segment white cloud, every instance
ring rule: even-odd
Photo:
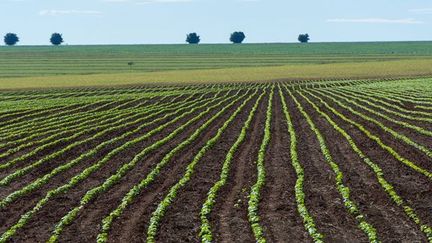
[[[53,10],[41,10],[39,13],[39,15],[44,16],[52,16],[71,15],[94,15],[98,16],[102,14],[102,12],[93,10],[55,10],[51,9]]]
[[[358,23],[379,24],[423,24],[424,22],[412,18],[398,19],[375,18],[367,18],[353,19],[337,18],[335,19],[328,19],[327,22],[336,23]]]

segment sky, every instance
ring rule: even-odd
[[[299,33],[309,33],[312,42],[376,41],[432,40],[432,2],[428,0],[261,0],[0,0],[0,36],[10,32],[16,33],[20,38],[20,45],[41,45],[48,44],[49,37],[54,32],[62,33],[66,44],[149,44],[184,43],[186,34],[192,32],[197,32],[201,37],[203,43],[227,43],[231,32],[242,31],[247,35],[245,42],[251,43],[266,42],[296,42]]]

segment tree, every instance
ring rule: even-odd
[[[234,43],[235,44],[239,44],[243,42],[246,37],[244,33],[242,32],[235,32],[231,34],[230,41]]]
[[[188,42],[190,44],[198,44],[200,41],[200,36],[197,35],[197,33],[190,33],[187,35],[186,42]]]
[[[50,39],[50,42],[54,45],[56,46],[61,45],[64,41],[62,35],[58,33],[53,33]]]
[[[298,38],[298,41],[302,43],[308,43],[310,39],[310,37],[307,33],[305,34],[300,34]]]
[[[19,40],[18,36],[14,33],[7,33],[4,38],[4,41],[6,45],[12,46],[18,43],[19,41]]]

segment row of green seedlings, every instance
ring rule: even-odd
[[[128,117],[120,119],[120,117],[113,123],[102,126],[99,125],[95,128],[103,129],[92,136],[80,141],[76,141],[62,149],[54,152],[42,158],[36,162],[29,165],[23,168],[17,170],[5,177],[0,180],[0,187],[5,186],[20,177],[30,172],[34,169],[40,166],[61,156],[65,153],[75,148],[88,143],[97,139],[109,133],[126,128],[139,124],[144,121],[148,120],[161,114],[169,110],[175,110],[181,107],[172,105],[163,110],[155,108],[156,109],[148,109],[141,113],[139,113],[132,117]],[[8,163],[0,165],[0,168],[5,169],[2,167],[10,166],[26,159],[41,151],[39,148],[45,148],[45,146],[42,146],[37,149]],[[164,119],[160,118],[153,121],[159,121]],[[74,141],[75,136],[71,137],[71,141]],[[97,129],[92,129],[88,131],[99,130]],[[129,123],[128,120],[132,120]],[[82,134],[82,132],[76,134]],[[53,142],[56,143],[57,141]]]
[[[266,113],[266,118],[264,130],[264,136],[261,143],[258,153],[258,157],[256,162],[257,170],[257,179],[256,183],[252,186],[249,194],[248,207],[248,220],[252,229],[256,242],[262,243],[266,242],[263,229],[260,223],[259,208],[259,203],[261,199],[261,191],[264,186],[266,181],[265,160],[266,151],[271,138],[271,120],[273,111],[272,107],[273,103],[274,89],[274,85],[272,87],[268,101]]]
[[[390,154],[397,160],[403,164],[420,173],[424,175],[430,179],[432,179],[432,173],[429,172],[425,169],[418,166],[413,162],[406,158],[405,158],[398,153],[391,147],[383,143],[381,139],[377,136],[373,134],[369,131],[362,125],[348,118],[329,105],[321,98],[310,92],[306,91],[307,94],[317,99],[325,106],[334,113],[334,114],[355,127],[356,127],[362,132],[369,138],[378,144],[379,146]]]
[[[214,116],[205,123],[199,128],[186,140],[181,143],[167,154],[164,157],[146,177],[136,185],[122,198],[121,202],[117,208],[112,211],[109,215],[104,218],[102,222],[101,231],[98,236],[98,242],[106,242],[108,239],[108,234],[114,220],[120,217],[124,211],[135,199],[139,195],[141,191],[154,181],[161,171],[177,153],[183,149],[197,139],[202,132],[209,127],[209,125],[213,122],[225,112],[221,111]],[[254,96],[257,91],[252,95]]]
[[[74,94],[84,94],[88,96],[97,96],[103,94],[108,94],[112,95],[121,94],[128,93],[126,94],[135,93],[149,93],[166,91],[189,90],[193,90],[207,92],[211,89],[230,88],[230,89],[238,87],[241,84],[202,84],[200,85],[194,85],[172,86],[163,86],[145,87],[141,86],[130,88],[110,88],[106,89],[102,88],[92,89],[85,88],[81,89],[73,89],[61,90],[57,89],[48,91],[44,90],[45,91],[25,92],[2,92],[0,96],[2,99],[11,97],[20,100],[27,98],[41,97],[46,98],[63,98],[67,95]]]
[[[378,109],[394,115],[398,117],[399,118],[404,118],[409,120],[418,121],[424,121],[424,118],[421,118],[414,116],[409,115],[399,112],[389,109],[382,105],[378,105],[366,99],[362,96],[356,94],[349,91],[343,90],[345,91],[335,90],[331,91],[345,96],[347,96],[355,100],[366,103],[369,106],[374,107]]]
[[[419,94],[427,95],[426,91],[422,90],[418,90],[418,92],[411,92],[407,90],[399,91],[388,90],[384,90],[366,89],[373,92],[377,92],[377,93],[389,98],[393,98],[394,100],[402,102],[409,102],[415,104],[421,104],[432,105],[432,98],[428,97],[417,97],[418,93]]]
[[[133,100],[119,105],[112,108],[108,110],[104,110],[100,112],[92,112],[89,114],[78,114],[67,119],[61,120],[60,122],[52,123],[48,123],[36,129],[31,129],[30,132],[28,128],[20,131],[17,133],[8,135],[5,139],[15,139],[15,141],[11,141],[0,145],[0,149],[11,145],[16,146],[17,143],[27,141],[36,137],[47,135],[54,133],[58,134],[59,132],[66,131],[64,127],[73,128],[80,127],[85,124],[90,124],[94,122],[119,115],[128,112],[132,115],[135,112],[140,111],[153,107],[163,107],[167,104],[163,102],[162,103],[163,99],[147,106],[144,105],[148,103],[147,101],[141,102],[141,100]],[[178,96],[174,96],[170,103],[174,103],[177,99],[183,95]],[[132,103],[136,103],[137,102],[139,103],[127,109],[123,109]],[[189,97],[184,100],[185,101],[192,99],[194,95],[190,95]],[[24,138],[20,139],[16,139],[17,137],[21,137],[24,136]],[[28,135],[30,133],[31,135],[26,137],[23,135]]]
[[[344,176],[338,164],[334,160],[323,136],[312,120],[295,96],[287,89],[290,97],[296,104],[297,108],[306,120],[309,126],[314,133],[318,140],[320,148],[325,160],[329,165],[333,171],[335,175],[335,179],[336,187],[348,212],[357,220],[358,226],[366,235],[370,241],[375,243],[380,242],[377,235],[376,229],[369,223],[367,221],[364,215],[360,211],[358,207],[355,202],[351,200],[350,193],[350,189],[344,183]]]
[[[29,114],[36,111],[29,109],[19,109],[12,107],[8,108],[1,108],[0,116],[0,120],[6,120],[16,116],[21,116]]]
[[[199,106],[190,105],[190,106],[183,109],[179,109],[177,114],[183,114],[169,122],[155,128],[143,135],[127,142],[116,148],[111,151],[100,160],[84,170],[69,180],[68,182],[61,186],[51,190],[46,193],[45,197],[38,201],[36,205],[30,210],[23,214],[20,218],[17,223],[10,227],[0,238],[1,243],[6,242],[17,233],[15,232],[25,226],[37,212],[41,210],[51,199],[62,194],[66,193],[86,179],[101,168],[116,155],[141,142],[147,140],[151,137],[163,131],[166,127],[175,123],[181,119],[186,117],[198,110],[204,108],[208,108],[180,127],[175,130],[162,140],[160,140],[149,147],[152,150],[156,149],[170,140],[174,136],[187,128],[188,125],[198,120],[215,108],[220,106],[230,99],[230,97],[228,97],[211,106],[210,107],[211,101]],[[147,126],[153,124],[150,121]],[[150,149],[144,149],[147,151]]]
[[[58,117],[70,116],[76,114],[76,112],[88,109],[90,108],[92,111],[92,107],[96,104],[101,106],[105,106],[120,102],[127,100],[126,98],[115,97],[115,99],[97,99],[96,97],[81,103],[79,100],[70,99],[54,100],[48,102],[55,102],[55,105],[58,106],[62,103],[65,105],[59,108],[55,107],[52,107],[52,105],[46,105],[46,108],[41,111],[37,111],[26,115],[17,117],[11,120],[7,120],[2,123],[2,127],[0,131],[3,132],[7,131],[7,129],[13,129],[21,125],[33,124],[39,121],[50,121]],[[44,107],[45,106],[43,101],[37,101],[37,105]],[[26,102],[14,102],[15,106],[17,104],[22,105]],[[35,101],[32,101],[33,106],[35,106]]]
[[[367,166],[373,171],[376,176],[378,182],[387,194],[395,204],[401,208],[404,212],[419,228],[426,236],[429,242],[432,242],[432,228],[426,224],[423,223],[415,212],[401,196],[395,190],[393,185],[386,180],[384,173],[378,164],[372,161],[357,145],[351,136],[336,123],[329,115],[322,111],[318,105],[313,102],[300,91],[300,96],[310,104],[314,109],[322,117],[339,133],[344,137],[349,144],[352,149]],[[339,113],[326,104],[323,100],[318,97],[315,97],[328,109],[332,111],[334,114]]]
[[[432,122],[431,121],[431,119],[426,117],[428,117],[432,116],[429,112],[420,111],[410,110],[403,108],[402,107],[391,103],[391,102],[395,102],[393,99],[389,98],[385,98],[384,96],[380,96],[375,94],[374,93],[362,90],[350,89],[353,92],[363,96],[368,99],[371,100],[376,103],[379,103],[385,106],[390,107],[397,110],[401,112],[412,114],[413,116],[417,115],[421,118],[427,118],[426,121]],[[384,101],[384,100],[388,100],[389,102]]]
[[[409,103],[413,105],[428,106],[430,107],[432,104],[432,102],[423,99],[428,99],[426,98],[419,100],[420,99],[413,96],[415,95],[408,96],[392,93],[394,92],[388,91],[379,90],[371,89],[366,89],[366,91],[374,93],[379,96],[387,99],[394,102],[402,105],[405,103]]]
[[[112,97],[98,97],[76,98],[75,99],[69,98],[58,99],[46,100],[28,101],[10,102],[3,102],[3,107],[8,104],[13,106],[24,107],[27,105],[29,107],[42,107],[43,110],[35,111],[35,113],[24,116],[19,117],[13,120],[3,121],[7,123],[16,122],[19,120],[27,120],[27,118],[33,117],[38,114],[42,112],[51,112],[53,108],[55,108],[61,105],[71,105],[76,106],[82,104],[91,104],[100,103],[102,104],[107,102],[128,100],[138,98],[148,98],[160,96],[164,96],[168,94],[174,95],[178,95],[180,92],[174,92],[170,93],[161,93],[147,94],[142,96],[134,95],[119,95]],[[66,113],[71,110],[65,110],[61,107],[57,109],[63,109],[62,113]],[[83,108],[78,106],[76,109]]]
[[[150,243],[155,242],[158,231],[159,225],[167,210],[177,196],[178,192],[190,181],[195,171],[196,166],[204,155],[216,144],[224,132],[228,127],[236,118],[246,105],[253,97],[255,95],[251,95],[246,99],[243,102],[231,115],[217,131],[216,135],[209,139],[203,147],[199,151],[188,165],[185,172],[183,176],[175,185],[171,187],[168,193],[158,205],[154,212],[153,212],[149,221],[149,225],[147,230],[147,234],[146,241]]]
[[[34,115],[41,113],[48,113],[55,109],[59,110],[59,112],[63,111],[65,106],[69,106],[72,110],[72,107],[78,107],[75,105],[80,105],[99,102],[107,102],[111,101],[115,99],[120,100],[125,100],[131,97],[131,95],[127,96],[123,96],[119,95],[118,97],[89,97],[67,98],[50,99],[32,100],[4,101],[0,102],[0,109],[27,110],[31,110],[34,114],[28,114],[29,116]],[[8,123],[10,121],[2,121]],[[29,118],[28,116],[24,118]],[[73,104],[73,106],[70,105]]]
[[[432,95],[432,92],[428,92],[427,90],[422,89],[419,87],[420,88],[414,91],[406,90],[397,91],[391,90],[386,90],[386,92],[390,97],[394,97],[400,100],[408,102],[423,104],[432,105],[432,97],[429,95]]]
[[[265,94],[263,91],[256,101],[245,122],[243,126],[240,134],[237,139],[233,145],[230,149],[225,158],[219,180],[214,184],[207,194],[207,198],[202,206],[200,214],[201,223],[200,230],[200,235],[201,241],[209,243],[213,241],[213,236],[209,219],[209,216],[216,202],[216,199],[220,190],[226,183],[228,179],[232,162],[235,154],[239,148],[245,140],[247,134],[250,129],[252,121],[257,111],[259,105],[261,101]]]
[[[76,218],[81,210],[94,199],[101,194],[109,190],[116,184],[131,170],[136,167],[138,163],[142,162],[143,158],[148,155],[152,152],[166,144],[170,141],[174,139],[180,132],[184,130],[192,124],[202,118],[203,114],[205,114],[208,112],[204,112],[199,115],[189,120],[164,138],[145,148],[140,152],[129,162],[123,165],[118,169],[116,173],[108,178],[100,185],[91,189],[81,198],[79,206],[72,209],[57,223],[51,236],[48,242],[57,242],[59,237],[65,228],[73,222]],[[222,109],[224,112],[240,100],[243,99],[246,94],[243,94],[232,101],[224,107]],[[219,106],[220,104],[216,105]]]
[[[43,129],[43,131],[47,131],[51,132],[50,128],[54,128],[52,123],[48,122],[45,120],[43,124],[44,125],[38,124],[34,125],[34,127],[26,127],[23,132],[23,130],[20,130],[19,133],[11,134],[8,136],[3,136],[4,139],[16,139],[17,136],[20,136],[26,133],[31,130],[31,131],[36,132],[35,130],[39,130]],[[63,127],[72,123],[73,124],[77,123],[77,116],[72,115],[72,116],[67,119],[63,119],[60,121],[56,122],[55,128],[61,129]],[[88,118],[88,114],[80,114],[80,119],[84,119]],[[140,106],[140,104],[139,104],[135,106]],[[178,97],[183,95],[178,95],[180,96],[175,96]],[[164,98],[167,97],[166,95]],[[130,108],[133,109],[134,107]],[[67,122],[65,123],[62,122]]]
[[[405,90],[404,89],[403,93],[399,92],[386,91],[385,93],[383,92],[378,91],[378,93],[380,93],[384,96],[390,98],[396,102],[404,104],[401,102],[407,102],[413,104],[415,109],[432,110],[432,98],[428,98],[432,95],[427,94],[424,90],[418,91],[422,94],[426,96],[424,97],[417,97],[415,96],[419,94],[417,93],[411,93]]]
[[[113,95],[107,96],[109,95],[90,97],[78,97],[74,99],[61,97],[57,99],[45,100],[36,100],[37,104],[36,107],[40,107],[40,106],[48,108],[59,107],[59,105],[68,105],[72,103],[82,102],[83,103],[90,103],[99,102],[105,100],[109,101],[115,99],[119,100],[123,100],[137,98],[141,98],[159,96],[174,95],[190,93],[199,93],[197,92],[205,93],[209,93],[210,91],[229,90],[233,89],[228,87],[222,87],[218,89],[214,88],[211,89],[199,87],[197,88],[186,90],[174,90],[156,93],[151,93],[137,94],[131,95],[126,92],[125,93],[119,92],[114,97]],[[3,110],[9,107],[11,108],[7,110],[16,110],[21,107],[23,112],[26,111],[28,112],[28,108],[35,108],[35,101],[27,101],[20,99],[19,103],[15,102],[3,102],[1,106]],[[244,88],[239,85],[238,84],[238,88]]]
[[[137,110],[140,111],[142,107],[147,108],[146,106],[149,101],[146,97],[146,99],[140,99],[134,100],[121,104],[110,109],[96,112],[92,111],[88,113],[81,113],[65,117],[60,120],[52,122],[46,122],[46,121],[42,124],[37,124],[30,127],[22,127],[17,132],[11,133],[7,136],[3,136],[0,141],[11,140],[23,140],[21,139],[17,139],[29,134],[33,136],[38,133],[42,135],[48,134],[54,132],[62,131],[64,127],[78,125],[96,117],[104,117],[118,113],[125,112],[122,110],[133,111]],[[166,96],[161,99],[153,104],[149,104],[148,106],[157,106],[155,105],[163,106],[167,104],[163,101],[168,97],[172,96]],[[177,95],[179,96],[174,96],[170,103],[176,102],[178,98],[185,95]],[[138,104],[126,109],[126,107],[135,102]],[[192,99],[194,94],[191,94],[186,100]]]
[[[111,110],[104,111],[100,113],[97,113],[89,117],[87,121],[82,121],[85,119],[77,119],[76,124],[69,126],[63,124],[62,128],[39,132],[36,131],[30,136],[10,142],[0,144],[0,148],[11,146],[15,146],[2,154],[0,154],[0,159],[4,158],[23,149],[38,145],[43,145],[50,141],[62,138],[71,133],[80,132],[90,125],[98,124],[99,130],[104,123],[111,123],[123,118],[135,118],[141,114],[144,109],[146,114],[155,111],[157,111],[166,106],[166,104],[160,104],[157,102],[144,108],[133,108],[126,110],[118,110],[116,106]],[[178,105],[193,97],[191,96],[183,101],[177,102]],[[43,136],[48,135],[50,136],[40,139],[35,139]],[[175,106],[174,99],[169,106]],[[54,133],[53,136],[49,134]]]
[[[335,80],[337,81],[331,80],[332,81],[326,80],[323,80],[319,81],[313,81],[315,82],[306,81],[302,83],[298,83],[294,84],[290,82],[291,83],[286,83],[284,84],[295,90],[297,88],[311,88],[313,89],[318,88],[318,89],[335,87],[350,86],[361,85],[374,83],[379,82],[384,82],[381,80],[382,81],[372,80]]]
[[[120,111],[115,114],[113,113],[111,114],[115,116],[105,120],[93,121],[92,126],[88,128],[89,123],[83,123],[72,129],[64,129],[64,132],[60,132],[43,139],[39,140],[34,140],[20,146],[17,146],[14,148],[1,155],[1,157],[17,152],[22,149],[28,147],[39,144],[42,144],[31,152],[27,153],[20,157],[18,157],[11,161],[4,163],[0,165],[0,169],[5,169],[34,155],[39,153],[47,148],[52,147],[58,144],[73,141],[78,137],[86,134],[90,134],[96,131],[106,129],[126,121],[136,119],[142,116],[158,110],[158,106],[154,107],[150,106],[145,109],[137,109],[134,111],[128,112]],[[107,116],[110,117],[111,115],[108,111]],[[58,138],[57,134],[61,134],[60,138]]]
[[[77,105],[81,105],[81,109],[85,110],[88,109],[88,111],[81,112],[84,113],[90,113],[94,111],[92,110],[96,110],[100,107],[103,108],[117,103],[120,101],[124,101],[122,100],[116,100],[112,101],[97,101],[93,103],[89,103],[85,105],[81,104]],[[20,126],[24,128],[30,125],[26,125],[31,122],[31,119],[24,119],[23,121],[17,122],[14,123],[15,126],[10,128],[9,131],[14,130],[19,130]],[[74,114],[68,114],[70,115],[65,115],[65,117],[69,117]],[[50,108],[51,107],[47,107],[46,109],[48,113]],[[35,119],[40,118],[42,118],[36,116]],[[30,112],[34,112],[36,111],[30,110]],[[27,114],[33,116],[33,114],[29,113],[31,114]],[[76,114],[81,114],[79,113],[73,113]],[[9,132],[8,131],[4,131],[7,132]],[[22,117],[24,116],[19,116]]]
[[[35,129],[35,127],[38,127],[39,129],[40,124],[33,125],[35,126],[30,128],[27,126],[30,126],[29,121],[24,121],[24,125],[25,123],[27,127],[24,128],[28,129]],[[52,120],[48,119],[45,115],[45,117],[43,117],[43,124],[46,126]],[[173,93],[169,94],[164,94],[163,98],[169,95],[173,96],[174,95],[185,94],[183,93]],[[161,95],[154,95],[151,97],[147,97],[148,99],[152,99]],[[62,119],[68,118],[64,116],[63,115]],[[73,120],[74,116],[74,115],[71,115]],[[222,91],[220,90],[215,90],[218,91]],[[95,100],[98,101],[100,100]],[[85,115],[84,113],[83,115]],[[21,127],[23,128],[25,127]],[[16,124],[15,125],[16,127]]]
[[[363,99],[352,96],[349,93],[341,92],[337,90],[333,90],[331,93],[334,97],[336,97],[345,102],[351,104],[369,112],[386,120],[390,122],[412,130],[415,132],[428,136],[432,136],[432,132],[421,127],[414,125],[410,123],[398,120],[402,118],[406,118],[406,115],[397,112],[393,112],[385,108]],[[399,117],[396,119],[388,116],[380,112],[369,107],[369,106],[378,108],[391,114]],[[354,100],[367,104],[367,106],[360,104]],[[330,92],[331,91],[322,91],[325,93],[330,94]]]
[[[327,97],[335,103],[341,107],[349,111],[353,114],[358,116],[365,120],[378,126],[384,131],[390,134],[392,137],[401,141],[408,145],[409,145],[416,149],[420,151],[427,156],[431,158],[432,158],[432,151],[425,146],[422,145],[415,142],[411,139],[404,135],[399,133],[388,127],[379,121],[362,113],[355,110],[351,107],[344,104],[338,100],[334,98],[334,96],[338,96],[333,93],[328,92],[326,93],[319,91],[314,91],[317,93],[325,97]]]
[[[104,107],[123,102],[124,104],[125,100],[117,98],[115,101],[111,101],[106,104],[92,108],[95,104],[102,103],[98,101],[71,110],[67,110],[63,112],[57,113],[51,115],[39,117],[35,117],[35,119],[29,119],[31,120],[26,119],[21,122],[16,122],[2,128],[2,133],[12,133],[21,130],[25,129],[29,129],[40,128],[41,123],[45,126],[51,125],[54,123],[60,123],[66,120],[75,119],[79,116],[83,117],[90,114],[94,113],[96,111],[103,109]],[[147,97],[148,100],[155,98],[156,97]],[[76,111],[85,110],[77,114]],[[88,107],[91,110],[85,111]]]
[[[179,115],[183,111],[187,111],[200,104],[201,103],[205,103],[200,106],[208,105],[210,101],[204,102],[199,101],[191,103],[185,103],[185,105],[177,106],[174,110],[171,106],[164,109],[162,109],[160,113],[165,115],[157,119],[151,120],[143,124],[132,130],[125,133],[120,136],[113,138],[100,144],[86,153],[82,154],[78,157],[71,161],[60,166],[56,168],[48,174],[47,174],[24,187],[23,188],[12,193],[0,202],[0,208],[4,208],[16,199],[33,191],[48,183],[50,179],[58,174],[63,172],[71,168],[87,158],[90,158],[103,149],[108,146],[124,139],[128,137],[141,131],[150,125],[155,124],[166,119],[171,116]],[[137,142],[143,139],[136,139]],[[172,123],[172,122],[164,124],[168,125]],[[174,112],[169,113],[172,109]],[[145,135],[144,138],[148,138]]]
[[[72,104],[70,105],[65,107],[63,106],[51,107],[45,110],[34,112],[36,113],[31,113],[27,115],[21,116],[18,117],[13,119],[0,122],[0,132],[4,132],[8,129],[12,127],[16,126],[16,124],[21,124],[18,122],[29,122],[28,119],[35,117],[40,120],[44,118],[45,117],[48,119],[52,117],[53,116],[57,116],[57,114],[63,114],[70,111],[75,112],[82,109],[82,106],[81,106],[77,104]],[[55,113],[52,115],[44,116],[46,115],[51,113]],[[37,117],[40,116],[42,117]]]
[[[70,92],[66,93],[58,91],[54,93],[48,94],[39,93],[27,95],[16,96],[2,97],[1,101],[10,100],[14,100],[37,99],[49,99],[64,98],[81,97],[104,96],[108,95],[115,96],[121,94],[136,94],[153,93],[157,93],[182,90],[182,91],[194,89],[202,89],[202,87],[193,87],[195,88],[188,87],[190,88],[182,89],[175,88],[167,89],[162,89],[158,88],[146,89],[131,88],[127,89],[105,90],[87,91],[82,91]]]
[[[118,207],[112,211],[109,215],[104,218],[102,222],[101,231],[97,238],[99,242],[106,242],[108,239],[108,234],[114,220],[120,217],[124,211],[135,199],[139,195],[141,191],[154,181],[161,171],[177,153],[196,140],[203,131],[208,128],[210,124],[214,122],[215,120],[226,112],[225,110],[221,110],[214,116],[206,122],[199,128],[186,140],[181,143],[167,154],[164,157],[146,177],[141,181],[133,187],[130,190],[122,199]],[[243,102],[242,106],[254,96],[256,95],[257,91],[256,91]]]
[[[58,143],[62,142],[62,139],[66,139],[70,136],[74,136],[78,133],[87,133],[104,128],[108,123],[113,125],[122,119],[122,121],[129,120],[139,117],[141,114],[143,109],[132,109],[134,110],[120,111],[111,111],[104,112],[104,115],[100,114],[96,114],[84,122],[76,122],[76,124],[71,126],[65,126],[62,128],[40,132],[36,132],[31,135],[21,139],[0,144],[0,148],[13,147],[0,154],[0,160],[27,148],[37,146],[39,150],[43,149],[42,147],[52,146],[52,143]],[[149,106],[150,108],[155,106]],[[87,128],[92,127],[94,128]]]
[[[44,127],[54,124],[72,119],[76,119],[79,116],[84,117],[84,116],[93,114],[97,109],[107,107],[120,102],[118,101],[112,101],[110,102],[98,102],[90,104],[85,105],[75,109],[72,109],[71,113],[66,115],[62,112],[53,114],[48,116],[35,117],[35,119],[29,119],[14,123],[4,127],[2,131],[3,136],[12,135],[23,130],[28,130],[38,128],[43,124]],[[89,111],[79,112],[77,111],[83,110],[87,110],[85,109],[89,109]],[[96,105],[102,103],[102,104],[92,108]]]
[[[367,86],[360,86],[356,87],[343,87],[342,89],[346,90],[350,90],[352,92],[358,92],[359,94],[364,96],[368,98],[377,98],[384,102],[387,100],[393,105],[397,104],[397,106],[402,106],[404,105],[402,101],[397,100],[388,98],[387,94],[379,94],[384,91],[382,90],[385,89],[379,86],[376,88],[371,88]],[[365,93],[362,92],[364,91]]]
[[[292,165],[295,171],[297,177],[294,190],[295,194],[296,203],[298,212],[301,217],[303,221],[304,226],[306,230],[314,242],[319,243],[323,242],[324,235],[319,232],[316,226],[314,218],[310,214],[305,202],[304,183],[305,178],[304,175],[304,169],[302,165],[299,160],[297,150],[297,135],[293,124],[293,120],[290,113],[286,102],[279,85],[278,89],[287,126],[290,137],[290,156]]]
[[[141,89],[129,90],[106,91],[100,90],[102,91],[90,92],[76,92],[67,94],[60,92],[52,94],[47,95],[41,94],[37,94],[22,96],[4,97],[4,99],[0,99],[0,101],[6,102],[23,101],[27,101],[31,100],[35,101],[44,100],[65,99],[78,98],[94,98],[109,97],[124,96],[122,97],[131,96],[143,96],[157,94],[161,94],[173,92],[177,92],[181,91],[186,93],[193,90],[198,90],[199,87],[192,89],[184,89],[158,90],[146,91]]]

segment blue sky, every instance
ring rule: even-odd
[[[432,2],[428,0],[261,0],[69,0],[0,0],[0,33],[15,32],[21,37],[20,45],[46,44],[51,33],[56,32],[63,33],[66,43],[71,44],[124,44],[147,43],[184,43],[186,32],[199,32],[203,43],[223,43],[228,42],[229,33],[238,30],[244,31],[247,37],[246,42],[295,42],[298,34],[308,32],[314,42],[333,41],[387,41],[410,40],[432,40]]]

